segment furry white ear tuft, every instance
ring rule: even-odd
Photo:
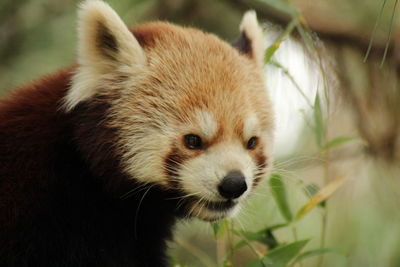
[[[264,52],[264,46],[263,35],[262,30],[258,23],[257,18],[255,11],[251,10],[245,13],[242,19],[239,29],[241,33],[241,38],[233,45],[238,48],[240,52],[246,54],[255,61],[257,65],[261,67],[263,66]]]
[[[131,76],[144,65],[146,60],[145,53],[136,39],[114,10],[110,6],[104,2],[99,0],[87,0],[81,4],[79,12],[78,27],[79,42],[78,49],[78,61],[79,65],[72,80],[72,84],[64,99],[64,108],[68,111],[72,109],[79,103],[93,96],[102,85],[102,77],[111,77],[118,72],[125,72],[126,76]]]
[[[144,62],[144,53],[138,42],[114,10],[105,2],[98,0],[89,0],[82,3],[80,7],[78,28],[79,36],[79,64],[94,64],[107,68],[108,64],[102,65],[101,60],[110,60],[110,63],[116,62],[129,65]]]

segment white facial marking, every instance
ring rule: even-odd
[[[251,138],[253,136],[257,136],[258,134],[257,128],[258,122],[258,120],[255,114],[251,114],[245,121],[244,124],[243,134],[245,139],[247,140]]]
[[[197,122],[200,128],[202,133],[208,138],[212,138],[212,136],[216,133],[218,125],[218,124],[213,114],[205,110],[197,110],[196,114]]]
[[[206,200],[211,201],[222,201],[226,200],[218,193],[218,185],[227,174],[232,171],[237,170],[241,171],[245,177],[248,188],[250,188],[253,180],[253,172],[255,165],[252,159],[238,140],[234,142],[225,142],[209,149],[208,153],[205,153],[189,161],[185,164],[185,168],[180,169],[179,174],[182,179],[181,183],[185,192],[195,193],[197,196],[202,197]],[[240,198],[244,197],[245,198],[248,193],[248,189]]]

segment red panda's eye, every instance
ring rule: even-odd
[[[254,149],[258,142],[257,143],[258,139],[256,136],[254,136],[250,138],[247,143],[246,149],[250,149],[248,150]]]
[[[188,134],[184,136],[184,142],[186,147],[190,149],[196,150],[204,148],[203,147],[202,141],[201,139],[198,135],[192,134]]]

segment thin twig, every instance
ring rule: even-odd
[[[389,33],[387,39],[384,52],[380,66],[382,68],[383,65],[387,55],[388,49],[390,45],[390,42],[392,34],[393,28],[393,24],[394,20],[395,12],[398,2],[398,0],[396,0],[394,6],[391,18],[390,25]]]
[[[380,19],[381,20],[384,8],[385,8],[387,1],[388,0],[383,0],[383,3],[381,7],[380,12],[374,26],[371,36],[368,46],[367,51],[366,53],[363,61],[366,62],[366,59],[367,61],[369,55],[372,48],[373,42],[375,38],[376,34],[376,31],[379,24]]]
[[[301,88],[295,79],[290,73],[288,69],[279,63],[280,62],[274,61],[272,59],[271,64],[274,66],[282,70],[284,73],[290,80],[295,87],[303,97],[308,105],[312,108],[313,108],[313,106],[310,101]]]
[[[185,240],[178,237],[175,237],[174,239],[176,243],[180,246],[184,248],[188,251],[200,261],[204,266],[211,267],[217,267],[209,257],[207,253],[204,252],[195,246],[194,246]]]

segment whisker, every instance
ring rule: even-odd
[[[177,208],[178,209],[185,203],[184,201],[188,198],[193,195],[200,195],[200,193],[198,192],[194,192],[196,193],[187,194],[187,195],[182,197],[180,201],[178,201]]]
[[[201,213],[207,202],[207,201],[208,200],[204,201],[200,204],[202,204],[199,209],[196,215],[197,218]]]
[[[137,226],[139,211],[142,203],[145,197],[152,187],[156,185],[154,184],[152,185],[151,185],[143,195],[139,202],[138,207],[136,211],[135,218],[134,229],[135,235],[135,239],[137,239]]]
[[[134,188],[130,190],[126,193],[120,196],[120,199],[126,199],[139,192],[147,188],[145,187],[149,185],[149,183],[145,183],[141,185],[138,185],[140,186]]]
[[[187,198],[191,196],[195,196],[200,195],[200,192],[196,192],[192,193],[189,193],[182,196],[177,197],[167,198],[167,200],[182,199]]]
[[[193,213],[196,207],[198,207],[199,204],[203,201],[204,197],[202,197],[193,205],[188,214],[191,216],[194,215],[191,213]]]

